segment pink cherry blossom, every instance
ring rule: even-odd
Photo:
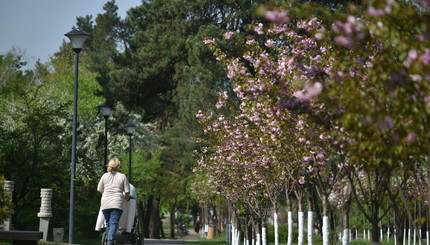
[[[381,9],[377,9],[372,6],[370,6],[367,11],[367,14],[374,17],[384,17],[386,15],[385,11]]]
[[[425,49],[424,53],[420,56],[420,59],[423,65],[430,65],[430,49]]]
[[[416,141],[417,135],[414,133],[409,133],[406,138],[407,143],[408,142],[412,142],[411,143]]]
[[[305,182],[305,178],[302,176],[300,177],[298,182],[303,185]]]
[[[229,40],[230,39],[233,37],[234,33],[230,31],[229,31],[227,32],[226,32],[223,34],[225,39]]]
[[[265,14],[265,18],[268,20],[277,24],[284,24],[288,22],[289,21],[288,14],[286,11],[280,11],[275,10],[271,11],[267,11]]]
[[[352,44],[352,39],[348,37],[342,35],[340,36],[335,37],[334,42],[335,40],[335,43],[341,46],[350,47]]]
[[[209,44],[215,42],[215,38],[211,38],[213,39],[208,38],[208,39],[203,40],[204,45],[205,44]]]
[[[261,23],[259,23],[254,29],[255,32],[260,35],[264,34],[263,29],[263,24]]]

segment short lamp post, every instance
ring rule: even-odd
[[[85,41],[89,36],[89,34],[79,29],[75,29],[65,34],[70,40],[72,45],[73,50],[76,54],[75,69],[74,94],[73,118],[72,141],[72,149],[71,168],[70,191],[70,203],[69,226],[69,244],[74,244],[74,211],[75,193],[76,159],[76,137],[77,121],[77,117],[78,85],[78,72],[79,54],[83,47]]]
[[[136,126],[136,125],[132,123],[129,123],[125,125],[127,132],[129,136],[129,181],[131,184],[132,180],[132,172],[131,168],[132,162],[132,136],[135,130]]]
[[[108,118],[110,115],[111,111],[111,107],[105,102],[99,105],[100,109],[101,108],[103,116],[105,119],[105,125],[104,146],[104,172],[107,172],[107,158],[108,152],[107,148],[108,144],[108,139],[107,135],[108,131]]]

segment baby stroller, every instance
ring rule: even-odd
[[[116,244],[121,244],[144,245],[144,239],[143,234],[140,230],[138,222],[137,209],[137,194],[134,186],[130,183],[130,198],[125,205],[123,212],[120,219],[119,224],[118,230],[116,236]],[[101,209],[100,209],[97,220],[95,230],[98,231],[103,231],[102,236],[101,244],[106,245],[106,232],[104,231],[105,225],[105,221]]]

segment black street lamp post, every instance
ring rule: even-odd
[[[76,165],[76,140],[77,118],[78,110],[77,112],[78,89],[78,72],[79,54],[83,47],[85,41],[89,36],[89,34],[79,29],[75,29],[65,34],[71,41],[73,50],[76,54],[75,69],[74,94],[73,118],[72,141],[72,149],[71,168],[70,191],[70,203],[69,226],[69,244],[74,244],[74,215],[75,187]]]
[[[129,181],[131,184],[132,180],[132,172],[131,168],[132,160],[132,136],[135,130],[136,126],[136,125],[132,123],[129,123],[125,125],[127,132],[129,136]]]
[[[108,129],[108,117],[110,116],[111,110],[110,106],[105,102],[99,105],[100,109],[101,108],[103,116],[105,119],[105,125],[104,146],[104,172],[107,172],[107,153],[108,139],[107,135]]]

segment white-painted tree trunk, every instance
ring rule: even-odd
[[[413,229],[413,237],[412,235],[413,241],[413,245],[416,245],[416,229]]]
[[[397,245],[397,230],[398,229],[394,228],[394,235],[393,233],[394,241],[394,245]]]
[[[291,211],[289,211],[288,214],[288,219],[287,217],[288,221],[287,220],[288,224],[288,234],[287,245],[292,245],[293,235],[293,219],[292,215],[293,216]]]
[[[366,241],[366,229],[364,229],[363,232],[363,240]]]
[[[304,245],[304,212],[298,212],[298,245]]]
[[[267,229],[268,228],[264,227],[262,229],[262,245],[267,245],[266,240],[267,242]]]
[[[383,230],[381,225],[380,232],[380,241],[383,241]]]
[[[235,242],[235,231],[234,224],[232,224],[230,229],[231,245],[236,245]]]
[[[330,229],[329,222],[329,217],[327,216],[323,216],[322,234],[323,236],[323,245],[329,245],[329,234],[330,236],[329,229]]]
[[[409,227],[408,232],[408,245],[410,245],[411,234],[411,230]]]
[[[407,233],[406,228],[404,228],[403,242],[403,245],[406,245],[406,241],[407,235],[406,237]]]
[[[418,237],[419,245],[422,245],[422,238],[421,240],[422,236],[422,232],[420,228],[418,231]]]
[[[241,242],[240,237],[240,231],[237,229],[235,229],[236,233],[235,231],[236,236],[235,234],[236,245],[240,245],[240,240]],[[245,245],[245,243],[242,244]]]
[[[430,240],[429,242],[430,236],[429,235],[429,231],[426,231],[426,244],[429,245],[430,245]]]
[[[274,220],[274,239],[275,245],[279,245],[279,235],[278,231],[279,233],[278,220],[278,216],[276,210],[273,214]],[[264,227],[263,229],[265,229]]]
[[[230,243],[231,245],[231,226],[228,222],[226,225],[226,243]]]
[[[231,244],[235,245],[239,245],[239,241],[240,241],[238,237],[239,236],[239,232],[233,225],[232,230],[232,239],[233,243]]]
[[[371,239],[371,231],[369,230],[367,232],[369,242]]]
[[[313,245],[313,236],[314,232],[313,219],[313,213],[312,211],[308,211],[308,215],[307,222],[308,226],[307,227],[308,241],[308,245]]]
[[[344,229],[343,232],[342,241],[342,245],[348,245],[350,240],[349,241],[349,237],[350,233],[349,234],[349,229]]]
[[[390,229],[388,226],[387,231],[387,242],[389,242],[390,236]]]

